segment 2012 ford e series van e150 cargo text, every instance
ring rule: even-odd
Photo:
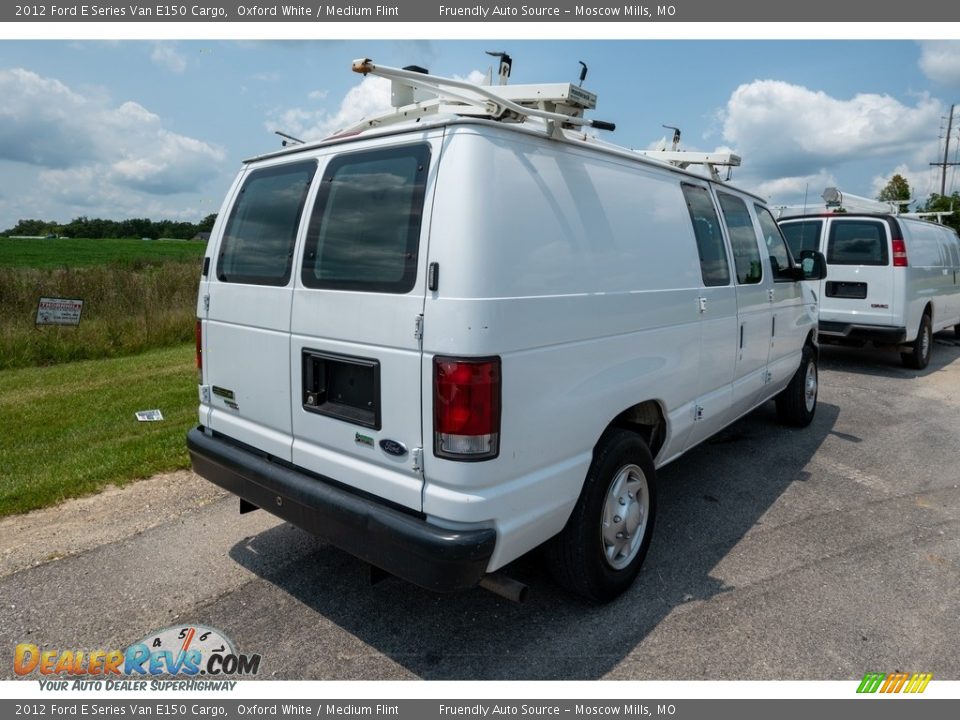
[[[563,585],[592,599],[609,600],[631,585],[651,539],[657,500],[656,470],[772,397],[783,420],[799,427],[812,421],[817,401],[817,307],[803,280],[823,277],[823,257],[811,251],[798,266],[762,199],[678,166],[698,162],[713,170],[724,158],[665,151],[660,160],[602,142],[583,131],[612,125],[583,117],[596,98],[576,85],[479,86],[359,60],[354,69],[392,78],[395,111],[320,142],[296,145],[247,162],[230,190],[209,241],[198,299],[199,426],[187,435],[195,471],[241,497],[241,510],[262,507],[384,570],[435,591],[452,591],[490,583],[495,570],[544,543],[551,570]]]

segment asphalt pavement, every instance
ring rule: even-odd
[[[949,334],[937,337],[932,365],[920,372],[903,369],[896,354],[824,347],[818,413],[811,427],[799,431],[777,424],[772,402],[660,471],[659,517],[647,561],[633,589],[611,604],[594,606],[557,588],[534,552],[504,570],[531,587],[528,602],[517,605],[481,589],[454,595],[436,595],[393,578],[371,585],[362,563],[265,512],[238,515],[238,501],[185,472],[152,487],[154,480],[0,523],[0,645],[11,658],[14,646],[27,641],[49,649],[119,649],[163,627],[196,623],[220,629],[243,652],[261,654],[260,677],[276,679],[424,679],[853,680],[868,672],[932,672],[937,679],[960,679],[960,342]],[[13,678],[12,662],[3,662],[0,677]]]

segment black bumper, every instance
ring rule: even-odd
[[[855,341],[871,341],[876,343],[898,345],[903,343],[906,338],[906,329],[901,327],[858,324],[829,321],[820,321],[818,331],[819,338],[823,342],[842,342],[846,340]]]
[[[496,536],[494,529],[450,530],[431,525],[423,519],[276,462],[196,428],[187,433],[187,444],[195,472],[249,502],[303,529],[322,537],[341,549],[392,574],[432,591],[450,592],[475,587],[484,574],[495,545]]]

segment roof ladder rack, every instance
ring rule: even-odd
[[[489,87],[461,80],[431,75],[418,68],[396,68],[378,65],[368,58],[353,61],[352,70],[363,75],[375,75],[392,80],[392,103],[395,109],[382,115],[363,120],[337,134],[345,134],[396,123],[433,114],[449,114],[484,117],[507,122],[522,122],[529,117],[544,120],[548,137],[561,138],[563,128],[591,127],[601,130],[615,130],[614,123],[584,118],[583,112],[596,106],[596,95],[570,83]]]

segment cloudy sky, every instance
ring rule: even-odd
[[[906,175],[917,198],[939,190],[939,171],[928,164],[942,159],[945,118],[952,102],[960,104],[960,41],[680,41],[622,40],[614,41],[360,41],[122,41],[0,40],[0,230],[12,227],[21,217],[65,221],[81,215],[110,218],[141,217],[195,221],[216,210],[243,158],[280,147],[274,129],[307,139],[320,138],[389,104],[388,83],[349,72],[350,60],[365,55],[384,65],[422,64],[436,74],[466,77],[491,65],[484,50],[507,51],[514,57],[513,83],[576,81],[581,59],[591,68],[585,86],[600,96],[595,118],[617,122],[617,131],[603,134],[623,146],[649,148],[670,132],[662,124],[682,127],[684,149],[731,149],[744,157],[734,181],[780,204],[798,203],[832,185],[858,195],[875,196],[894,172]],[[960,171],[948,174],[948,191],[960,189]],[[954,124],[953,139],[960,137],[960,123]]]

